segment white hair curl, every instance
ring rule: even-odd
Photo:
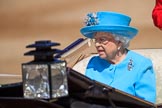
[[[130,39],[126,37],[116,34],[113,33],[112,35],[116,41],[119,41],[123,43],[123,47],[126,48],[128,48],[129,47]]]

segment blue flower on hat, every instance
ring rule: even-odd
[[[88,13],[86,18],[85,21],[86,19],[85,24],[87,26],[97,25],[98,23],[98,18],[96,13]]]

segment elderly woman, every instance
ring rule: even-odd
[[[91,13],[87,14],[86,23],[85,21],[86,26],[82,28],[81,29],[81,33],[86,37],[93,39],[95,43],[96,48],[98,52],[98,56],[95,56],[91,58],[86,68],[86,70],[85,75],[91,78],[92,79],[108,85],[133,95],[140,98],[154,103],[156,98],[156,89],[155,74],[154,72],[152,63],[150,59],[145,57],[130,50],[128,48],[130,40],[136,35],[138,31],[136,28],[128,26],[131,20],[132,19],[128,16],[120,13],[112,12],[98,12],[96,13]]]

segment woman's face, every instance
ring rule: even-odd
[[[104,32],[97,32],[94,36],[95,45],[99,55],[101,58],[109,60],[114,59],[118,51],[119,44],[120,42],[115,40],[113,36],[112,35],[112,34]]]

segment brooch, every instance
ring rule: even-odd
[[[130,59],[128,65],[128,70],[131,71],[132,70],[134,66],[133,65],[133,61],[134,60]]]
[[[85,25],[88,26],[97,25],[98,23],[98,18],[96,13],[88,13],[86,18],[85,19]]]

